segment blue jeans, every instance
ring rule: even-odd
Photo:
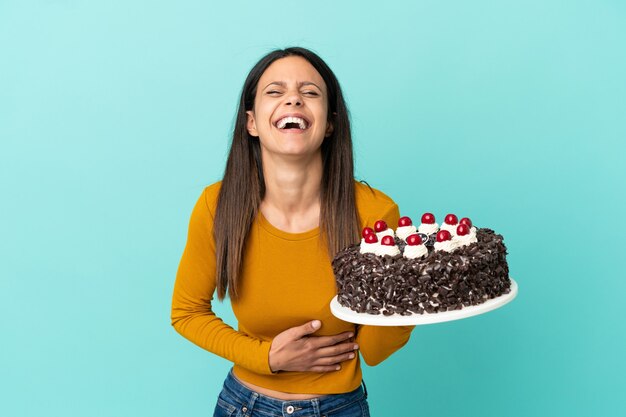
[[[223,389],[219,395],[213,417],[356,417],[370,417],[367,399],[367,391],[364,383],[355,390],[349,393],[326,395],[308,400],[285,401],[263,395],[251,390],[239,382],[234,376],[231,369],[224,383]]]

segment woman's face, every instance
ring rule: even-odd
[[[284,156],[307,156],[319,152],[323,140],[332,133],[333,126],[327,121],[328,103],[326,86],[320,73],[305,59],[297,55],[276,60],[265,70],[258,82],[253,111],[247,111],[247,130],[251,135],[259,138],[263,155]]]

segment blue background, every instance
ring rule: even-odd
[[[624,250],[626,99],[626,4],[622,1],[356,1],[278,2],[1,0],[0,15],[0,416],[155,416],[210,415],[230,363],[200,349],[176,334],[169,322],[171,293],[192,207],[205,185],[220,179],[241,85],[252,64],[272,48],[301,44],[318,52],[338,75],[352,113],[358,177],[392,196],[406,215],[455,212],[505,235],[512,275],[520,284],[519,298],[500,310],[470,319],[416,328],[408,345],[379,366],[364,369],[374,416],[616,416],[625,409]],[[235,326],[227,304],[216,304],[216,311]]]

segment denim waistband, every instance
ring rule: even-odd
[[[255,413],[265,414],[271,416],[278,414],[288,415],[293,417],[330,414],[335,410],[345,407],[355,402],[363,400],[367,398],[367,392],[364,381],[357,389],[347,393],[323,395],[312,399],[304,400],[282,400],[264,395],[251,390],[237,380],[231,369],[224,383],[223,392],[232,398],[240,407],[250,410],[254,409]]]

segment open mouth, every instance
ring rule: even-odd
[[[308,121],[300,117],[289,116],[280,119],[275,123],[276,127],[281,130],[294,130],[303,131],[307,129],[310,125]]]

